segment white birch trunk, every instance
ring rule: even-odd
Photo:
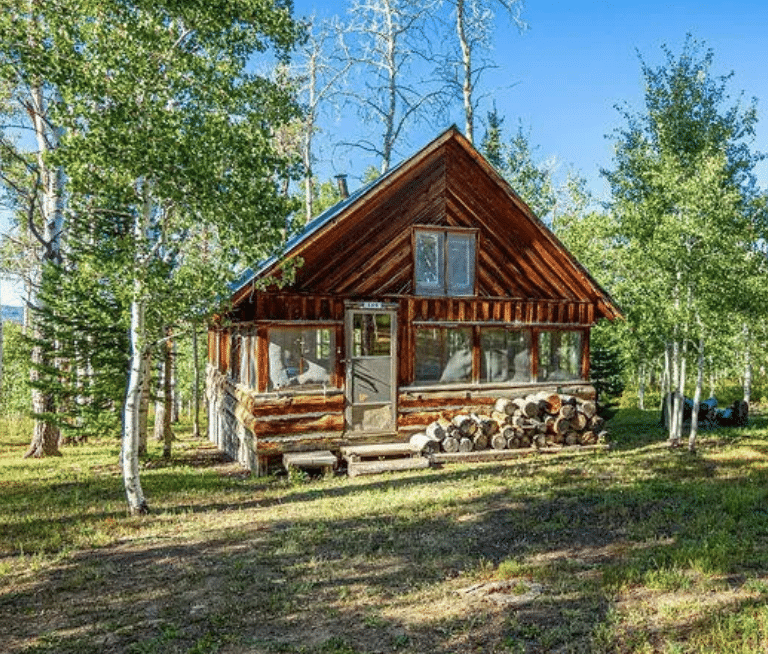
[[[165,377],[165,373],[164,358],[156,363],[157,382],[154,395],[154,416],[153,437],[155,441],[162,442],[164,437],[163,425],[165,424],[165,403],[164,399]]]
[[[144,456],[147,454],[148,440],[148,428],[149,406],[151,386],[151,353],[147,347],[143,355],[141,373],[142,377],[141,394],[139,408],[139,456]]]
[[[463,103],[465,116],[465,136],[471,143],[473,142],[474,120],[472,69],[472,48],[466,32],[465,5],[463,0],[456,0],[456,22],[457,34],[462,54],[462,71],[463,75],[462,86]]]
[[[3,329],[2,304],[2,300],[1,287],[0,289],[0,397],[2,397],[3,379]],[[0,411],[4,408],[0,405]]]
[[[171,359],[170,364],[171,407],[172,411],[171,416],[171,422],[176,425],[180,420],[180,395],[178,385],[178,372],[177,368],[178,350],[175,339],[170,347],[170,355]]]
[[[671,376],[670,381],[672,397],[672,409],[669,418],[669,440],[672,447],[678,446],[680,437],[678,430],[678,412],[682,411],[682,399],[679,386],[680,380],[680,349],[679,342],[675,339],[672,344],[671,359]]]
[[[671,381],[672,375],[671,364],[671,344],[666,342],[664,350],[664,369],[662,379],[662,409],[663,415],[666,415],[666,421],[663,425],[663,428],[670,430],[671,423],[672,409],[673,404],[671,391],[672,385]]]
[[[698,426],[698,408],[701,401],[704,373],[704,338],[702,334],[699,339],[699,350],[697,368],[697,380],[694,394],[690,433],[689,435],[688,448],[691,452],[695,452]]]
[[[304,166],[305,215],[307,222],[313,217],[314,209],[313,174],[312,159],[312,144],[315,127],[315,113],[314,109],[316,101],[315,92],[317,81],[317,62],[318,52],[314,49],[310,54],[307,65],[309,106],[305,120],[305,131],[302,146],[302,155]]]
[[[680,348],[679,379],[677,387],[678,389],[678,407],[676,417],[677,424],[675,429],[676,441],[676,446],[679,446],[682,438],[685,398],[684,392],[686,380],[687,352],[687,342],[684,342]]]
[[[743,327],[744,347],[744,365],[743,398],[745,402],[750,403],[751,399],[752,377],[752,364],[750,346],[750,332],[746,323]]]
[[[645,400],[646,366],[644,361],[641,361],[638,367],[638,408],[641,410],[645,410]]]
[[[134,237],[137,250],[131,307],[130,349],[129,372],[125,402],[123,410],[123,425],[121,459],[124,485],[129,511],[132,515],[149,513],[149,509],[140,482],[139,452],[140,444],[140,422],[139,417],[141,401],[142,369],[147,349],[145,321],[145,289],[142,277],[144,267],[142,257],[139,253],[144,240],[152,209],[148,189],[145,181],[142,191],[144,201],[142,211],[137,213],[134,225]]]
[[[130,367],[124,412],[121,459],[125,491],[130,513],[134,515],[148,513],[149,509],[141,487],[139,471],[139,410],[141,401],[142,365],[146,347],[145,342],[143,287],[141,280],[137,278],[134,282],[133,298],[131,304]]]
[[[164,406],[162,423],[163,458],[170,458],[173,438],[171,427],[173,397],[172,396],[172,345],[169,340],[164,345],[163,374],[162,401]]]
[[[200,437],[200,405],[199,396],[200,376],[199,351],[197,327],[196,323],[193,323],[192,328],[193,371],[192,406],[192,435],[195,439]]]
[[[386,173],[390,168],[395,136],[395,120],[397,108],[397,39],[394,21],[393,9],[389,2],[385,0],[384,5],[386,9],[385,13],[386,29],[384,37],[386,42],[386,60],[384,64],[388,80],[386,108],[384,117],[385,131],[382,147],[382,157],[381,174]]]
[[[47,120],[47,106],[42,85],[38,84],[30,89],[29,113],[37,145],[37,164],[42,197],[41,208],[43,225],[41,234],[37,231],[36,236],[41,240],[43,264],[47,263],[57,265],[61,263],[60,237],[63,224],[62,195],[63,174],[60,170],[54,171],[50,169],[46,160],[49,152],[57,147],[59,137],[49,126]],[[25,458],[60,455],[59,446],[60,432],[55,426],[43,420],[35,419],[31,444],[25,454]],[[52,395],[39,388],[32,388],[32,411],[36,414],[54,413],[55,409]],[[39,366],[48,364],[42,347],[35,345],[31,356],[33,364]],[[37,279],[30,284],[31,292],[31,303],[42,309],[40,298],[36,296],[34,289],[39,286],[42,275],[42,267],[37,272]],[[39,325],[33,325],[33,332],[36,339],[40,340],[44,338]],[[34,369],[31,374],[31,382],[36,382],[40,376]]]

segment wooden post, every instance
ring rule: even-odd
[[[585,381],[589,381],[590,369],[590,337],[591,329],[585,329],[582,333],[581,379]]]
[[[265,326],[258,326],[256,334],[256,369],[257,371],[256,388],[259,393],[263,393],[268,390],[269,380],[269,341],[268,328]]]
[[[537,382],[538,380],[539,347],[539,330],[534,328],[531,332],[531,359],[530,363],[531,379],[532,382]]]

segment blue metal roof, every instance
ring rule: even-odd
[[[330,223],[370,190],[380,183],[402,166],[404,162],[401,162],[374,180],[365,185],[309,221],[303,228],[289,239],[285,244],[280,255],[275,255],[260,263],[254,268],[249,268],[244,271],[235,282],[230,285],[231,293],[236,293],[256,278],[260,276],[284,256],[304,241]]]

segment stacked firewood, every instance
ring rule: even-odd
[[[461,413],[450,418],[442,417],[428,425],[425,431],[413,436],[411,442],[430,452],[466,452],[489,449],[537,448],[580,445],[594,445],[605,441],[607,434],[604,429],[605,421],[598,415],[595,402],[561,394],[537,394],[515,399],[498,398],[489,414]]]

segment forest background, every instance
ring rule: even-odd
[[[755,370],[764,375],[765,210],[764,161],[759,149],[760,106],[712,45],[680,31],[665,45],[654,32],[652,48],[632,50],[621,27],[641,10],[620,11],[599,2],[580,15],[567,3],[557,14],[570,29],[546,32],[544,15],[515,1],[353,2],[344,11],[295,24],[283,3],[264,4],[242,1],[224,19],[203,8],[180,13],[173,3],[80,3],[80,22],[61,24],[55,6],[24,2],[2,22],[4,139],[3,182],[11,224],[4,248],[6,273],[24,277],[34,325],[26,345],[9,348],[19,359],[33,362],[32,407],[37,422],[28,456],[55,454],[64,438],[76,442],[91,433],[122,432],[124,476],[131,511],[146,509],[137,475],[151,394],[158,400],[157,413],[170,456],[174,349],[200,328],[238,268],[279,249],[282,238],[339,198],[333,175],[343,173],[362,184],[408,155],[449,123],[456,122],[521,195],[625,308],[627,322],[597,331],[593,345],[644,405],[646,387],[659,399],[671,395],[669,441],[681,443],[682,396],[738,391],[752,401]],[[747,36],[758,21],[751,2],[708,7],[724,40],[738,33],[739,44],[760,44]],[[511,48],[524,47],[534,29],[548,35],[529,52],[527,70]],[[595,15],[614,19],[613,29],[574,29]],[[613,107],[613,117],[595,129],[593,104]],[[738,59],[755,76],[760,53],[745,50]],[[554,56],[582,62],[566,79]],[[643,7],[643,14],[671,29],[667,14]],[[616,67],[611,72],[578,59],[582,52]],[[154,392],[146,385],[149,355],[155,359]],[[687,9],[687,30],[704,18]],[[117,36],[127,39],[123,51],[113,49]],[[610,37],[619,32],[625,40],[620,49]],[[696,425],[692,426],[688,447],[695,449]],[[21,381],[5,388],[27,392]],[[589,150],[594,162],[580,169]],[[26,129],[37,139],[17,138]]]

